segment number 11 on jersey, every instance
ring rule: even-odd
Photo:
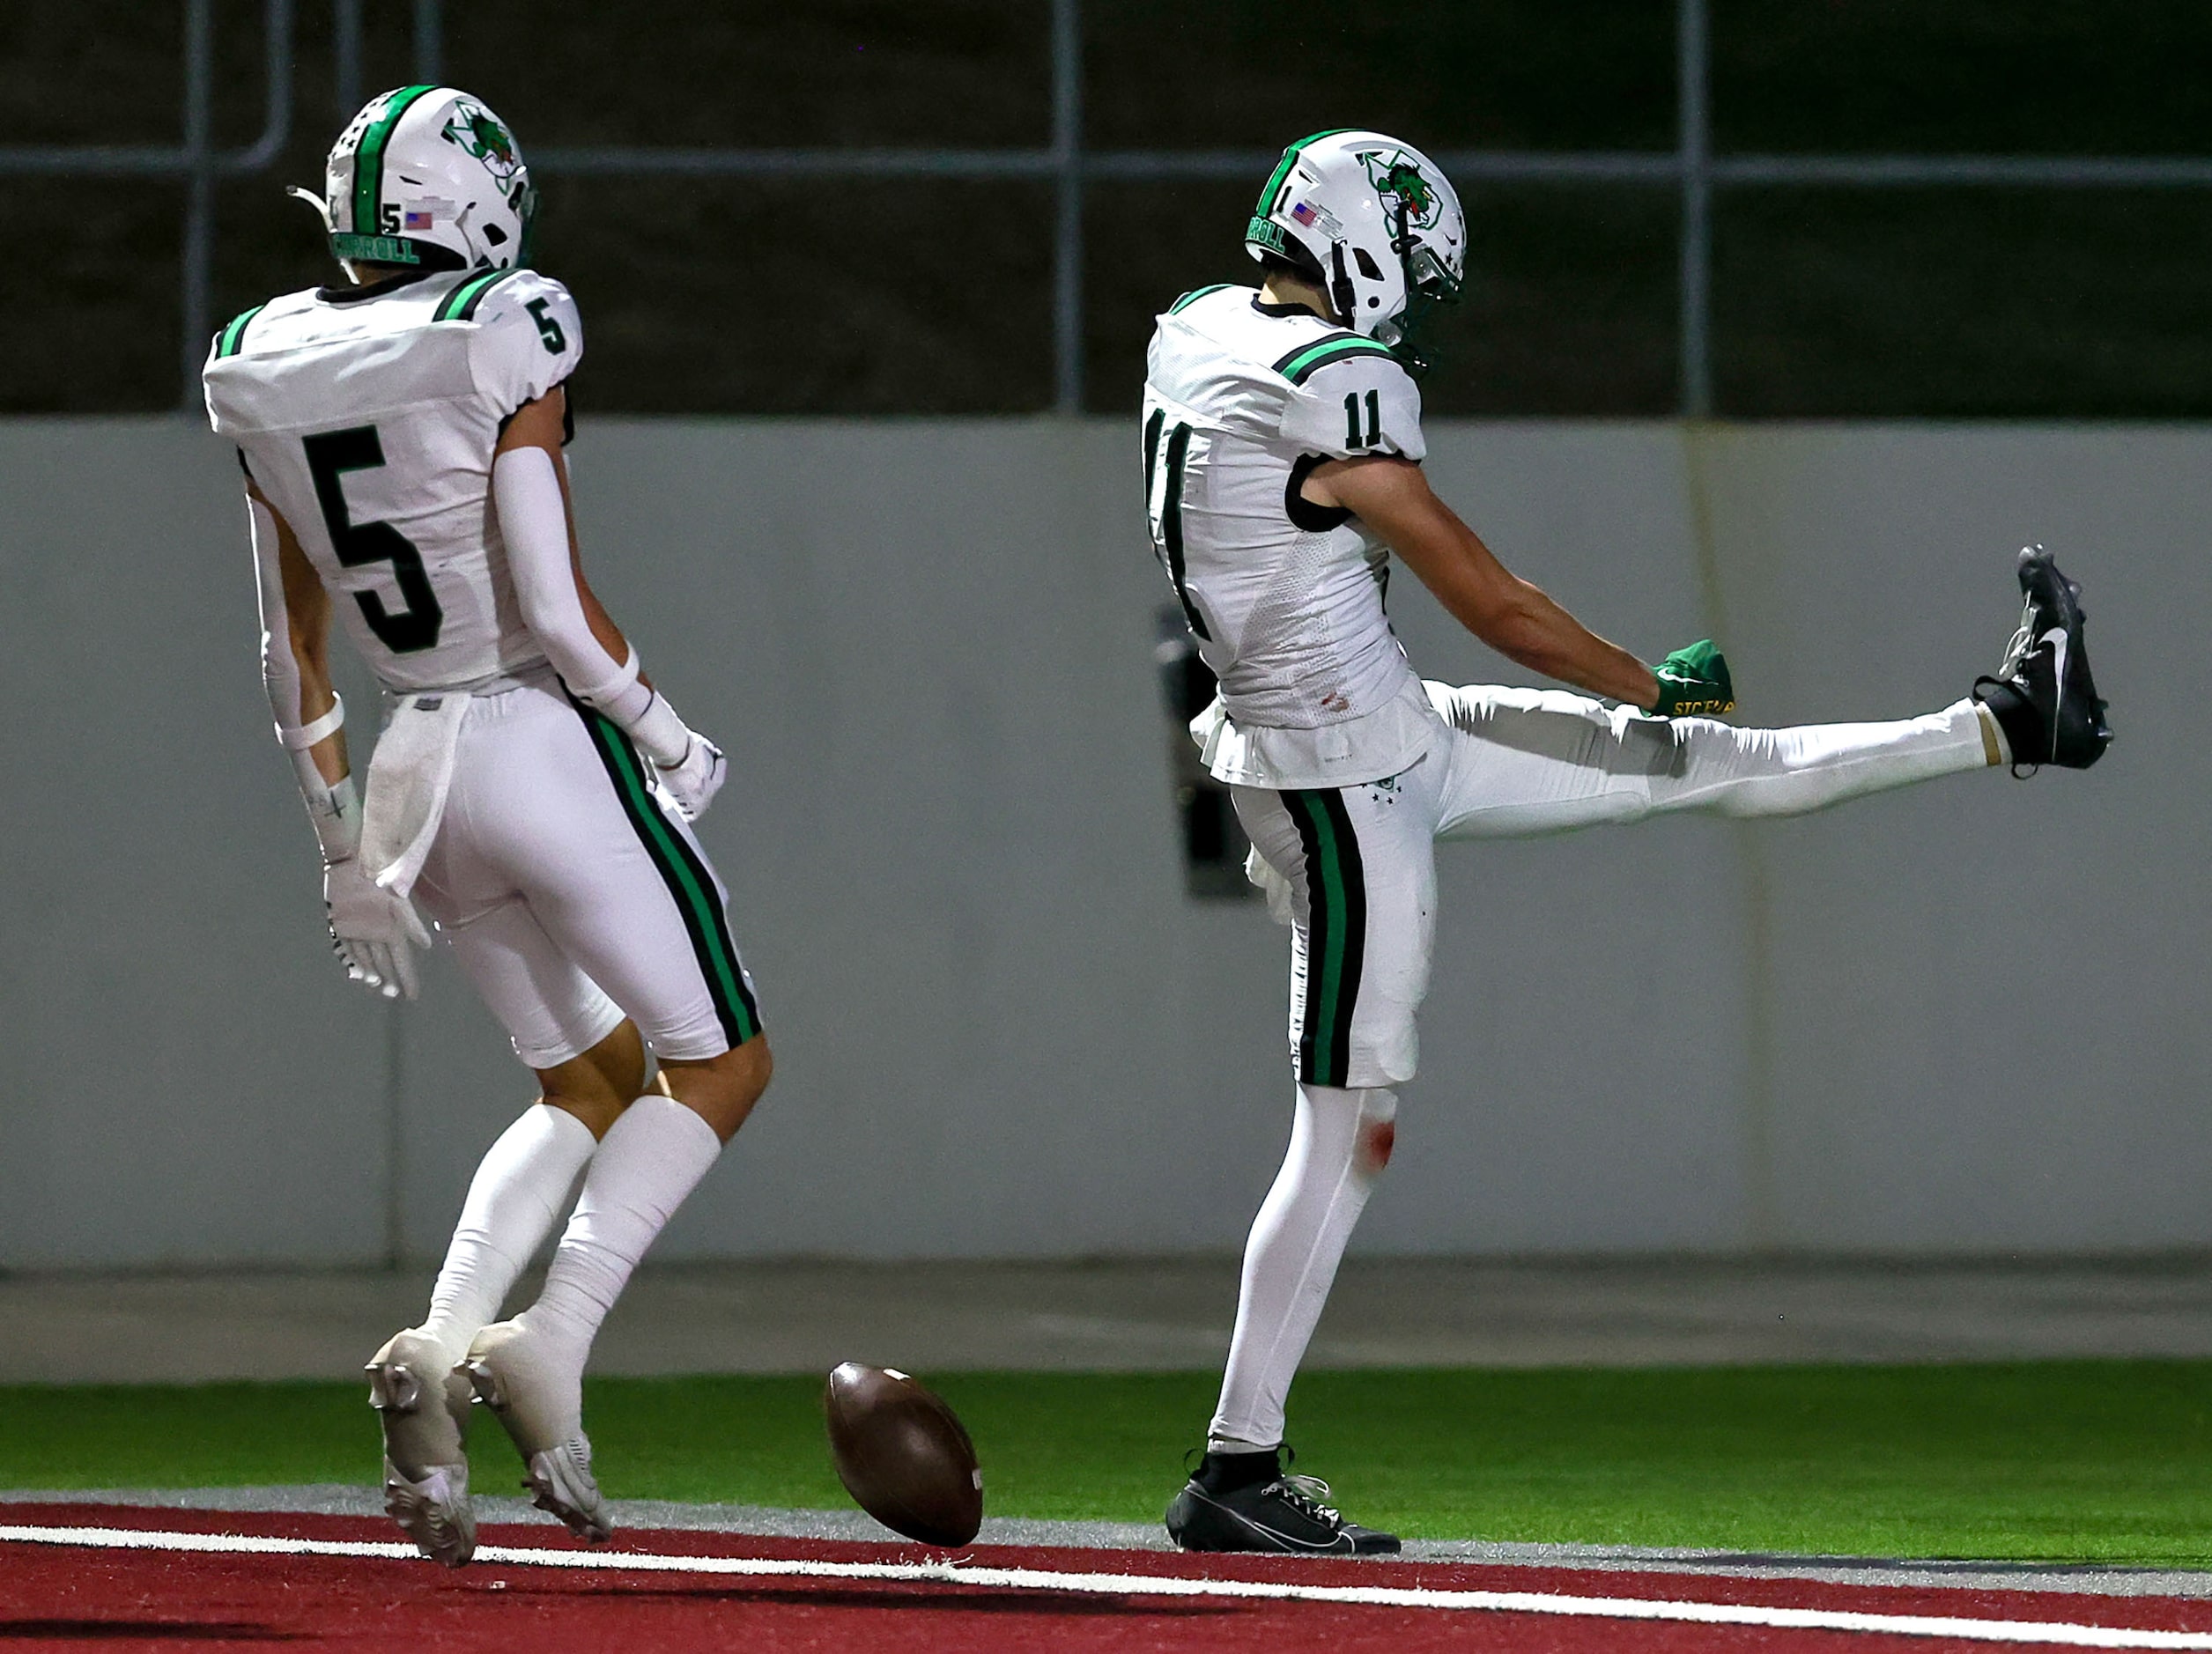
[[[1379,391],[1372,388],[1365,392],[1365,429],[1363,438],[1360,417],[1362,398],[1357,392],[1347,395],[1344,399],[1347,429],[1345,445],[1348,448],[1372,447],[1380,441],[1380,418]]]

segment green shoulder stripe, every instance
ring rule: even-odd
[[[1170,306],[1167,314],[1178,314],[1196,301],[1216,292],[1224,291],[1232,284],[1224,283],[1213,284],[1185,293]]]
[[[240,314],[218,331],[215,337],[214,355],[218,360],[235,355],[242,347],[247,331],[252,321],[266,306],[265,303],[254,306]]]
[[[1353,333],[1346,332],[1333,335],[1290,352],[1272,365],[1273,370],[1285,376],[1293,385],[1303,385],[1313,372],[1332,363],[1350,357],[1380,357],[1395,360],[1394,351],[1378,342]]]
[[[519,268],[487,272],[464,279],[451,291],[437,307],[433,319],[438,321],[472,320],[485,298],[492,289],[507,279],[522,272]]]

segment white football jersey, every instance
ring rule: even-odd
[[[521,617],[490,492],[495,447],[507,419],[573,373],[583,343],[576,306],[561,284],[527,270],[406,277],[364,289],[312,289],[279,297],[235,319],[218,335],[203,377],[213,429],[235,443],[254,480],[291,527],[343,616],[356,646],[388,690],[484,688],[545,659]]]
[[[1388,550],[1345,511],[1316,507],[1299,495],[1306,476],[1326,461],[1374,454],[1424,458],[1418,392],[1404,366],[1379,342],[1333,326],[1300,306],[1263,305],[1254,289],[1231,285],[1189,293],[1160,317],[1150,348],[1143,416],[1148,508],[1154,545],[1203,658],[1219,681],[1219,704],[1193,727],[1221,779],[1278,786],[1341,785],[1394,773],[1413,761],[1428,734],[1425,699],[1385,612]]]

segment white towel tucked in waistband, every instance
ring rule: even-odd
[[[441,693],[412,693],[403,698],[376,744],[369,767],[359,853],[364,868],[379,886],[403,897],[411,892],[439,829],[449,790],[460,731],[472,699],[467,692],[448,691]]]

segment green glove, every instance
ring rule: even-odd
[[[1724,656],[1709,639],[1669,653],[1655,669],[1661,694],[1653,715],[1662,718],[1695,715],[1713,716],[1733,712],[1735,703],[1730,676]]]

